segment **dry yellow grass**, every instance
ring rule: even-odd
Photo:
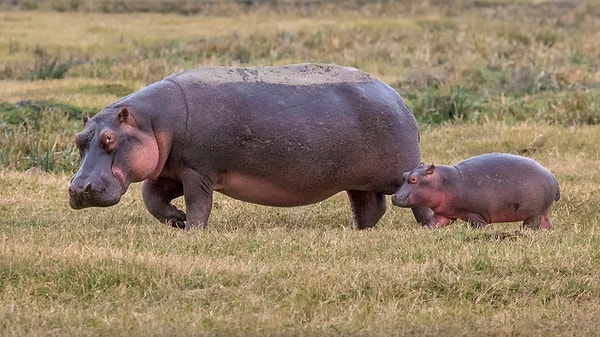
[[[65,199],[69,176],[35,172],[0,171],[0,229],[0,298],[3,335],[110,335],[147,336],[242,335],[246,336],[343,335],[363,336],[378,335],[556,335],[571,334],[594,335],[599,327],[595,318],[600,311],[596,299],[600,294],[600,269],[598,211],[600,178],[597,127],[565,128],[525,123],[510,127],[500,123],[448,126],[423,131],[424,156],[434,163],[451,163],[482,151],[531,149],[536,140],[546,139],[543,146],[537,146],[532,156],[556,172],[564,194],[551,213],[556,229],[549,232],[517,231],[518,224],[495,224],[484,230],[473,230],[461,221],[442,231],[418,228],[408,211],[392,206],[374,231],[348,230],[349,209],[343,193],[316,205],[289,209],[272,208],[243,203],[217,194],[209,231],[182,232],[157,223],[144,209],[138,184],[133,186],[118,206],[107,209],[70,210]]]

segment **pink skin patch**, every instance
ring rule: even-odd
[[[112,170],[112,174],[114,177],[125,190],[126,187],[125,178],[121,170],[117,168],[113,167]]]
[[[444,216],[438,214],[434,214],[433,222],[435,225],[435,227],[442,228],[447,226],[451,224],[456,220],[454,219],[448,218]]]
[[[143,135],[139,137],[143,138],[143,142],[137,143],[129,147],[127,155],[124,156],[122,164],[126,165],[126,173],[130,181],[135,182],[143,181],[153,175],[156,171],[159,160],[159,155],[158,146],[154,137]]]

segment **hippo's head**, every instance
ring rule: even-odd
[[[419,206],[434,207],[438,205],[432,204],[432,201],[436,199],[436,195],[440,193],[439,186],[439,180],[434,173],[435,169],[434,165],[427,165],[421,164],[414,169],[415,170],[403,174],[404,181],[400,188],[392,197],[392,203],[397,206],[402,207],[414,207]]]
[[[80,152],[81,160],[81,166],[71,181],[69,189],[70,205],[73,209],[80,209],[88,207],[104,207],[113,205],[119,202],[121,197],[127,190],[130,183],[144,180],[155,173],[159,156],[157,143],[152,132],[143,131],[134,117],[129,112],[127,108],[119,108],[109,107],[85,122],[85,129],[76,135],[76,144]]]

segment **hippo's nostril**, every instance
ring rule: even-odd
[[[92,188],[91,184],[87,184],[83,192],[86,193],[90,193],[92,189]]]

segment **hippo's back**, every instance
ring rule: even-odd
[[[473,157],[458,163],[456,167],[460,173],[463,186],[469,192],[467,198],[472,198],[469,202],[489,204],[498,203],[510,203],[516,200],[527,201],[528,204],[539,205],[542,210],[550,206],[553,200],[558,200],[560,194],[557,180],[549,170],[531,158],[503,153],[490,153]],[[479,192],[482,190],[491,191],[485,193]]]
[[[275,84],[295,86],[308,85],[314,85],[340,83],[348,83],[369,82],[376,81],[370,75],[355,68],[328,64],[292,64],[294,65],[259,67],[209,67],[189,70],[172,75],[166,78],[174,80],[182,84],[192,84],[217,85],[237,83],[250,83]]]
[[[518,177],[528,177],[526,176],[539,177],[536,179],[547,179],[551,181],[555,181],[554,177],[550,171],[540,164],[531,158],[505,153],[489,153],[478,155],[462,161],[456,165],[462,174],[474,174],[492,177]]]

